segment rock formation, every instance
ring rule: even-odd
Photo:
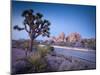
[[[62,33],[61,33],[56,37],[53,36],[52,39],[54,42],[64,42],[65,38],[65,35],[63,31]]]
[[[72,43],[81,41],[81,35],[79,33],[75,32],[70,34],[66,37],[66,41],[71,42]]]
[[[75,32],[70,34],[65,37],[65,33],[63,32],[61,32],[58,36],[54,37],[56,36],[51,37],[51,40],[55,42],[55,43],[60,42],[71,42],[69,43],[79,42],[81,39],[81,35],[79,33]]]

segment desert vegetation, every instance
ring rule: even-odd
[[[94,63],[90,63],[90,62],[77,58],[71,56],[67,56],[67,57],[63,55],[59,54],[55,54],[57,53],[53,50],[55,49],[49,45],[43,46],[38,45],[34,47],[38,48],[36,50],[36,51],[29,53],[29,54],[26,58],[25,51],[21,49],[16,48],[20,51],[24,51],[25,52],[21,53],[21,57],[20,55],[16,55],[19,57],[14,58],[16,57],[12,57],[17,60],[13,61],[13,65],[12,66],[13,70],[12,70],[13,72],[11,73],[15,74],[19,74],[30,73],[34,73],[49,72],[61,71],[76,70],[80,70],[89,69],[93,69],[95,68],[95,64]],[[17,51],[15,48],[12,50]]]
[[[55,49],[52,45],[64,46],[69,47],[76,47],[87,48],[95,50],[96,48],[95,44],[96,44],[95,40],[94,38],[88,39],[83,39],[81,35],[80,34],[75,32],[76,33],[72,33],[66,37],[63,31],[60,35],[61,36],[56,37],[52,37],[52,39],[40,42],[41,41],[36,40],[37,37],[41,35],[44,37],[45,36],[51,38],[50,35],[50,25],[51,23],[47,20],[43,18],[43,14],[39,13],[35,13],[32,9],[27,10],[23,11],[22,16],[24,20],[23,23],[23,27],[18,26],[20,25],[16,25],[12,28],[15,30],[21,31],[24,30],[28,33],[30,39],[23,40],[25,39],[17,40],[12,40],[12,74],[19,74],[32,73],[49,72],[72,70],[76,70],[93,69],[96,67],[95,64],[96,63],[90,63],[89,61],[83,60],[82,59],[71,56],[66,56],[59,54],[56,53]]]
[[[53,47],[52,47],[49,45],[45,46],[41,46],[37,45],[36,47],[35,45],[36,51],[32,52],[27,55],[27,56],[26,58],[25,52],[22,48],[18,49],[24,51],[21,56],[17,55],[18,57],[17,58],[13,57],[13,58],[17,60],[13,61],[13,65],[16,65],[11,67],[14,68],[13,74],[14,73],[18,73],[16,74],[22,73],[26,73],[39,72],[43,72],[47,71],[48,65],[47,67],[47,63],[44,57],[48,54],[51,54],[53,51]],[[20,64],[22,65],[17,68],[18,64],[19,66]],[[25,62],[24,63],[24,64],[21,63]]]
[[[34,41],[39,35],[45,36],[49,37],[50,34],[49,29],[50,22],[48,20],[44,19],[44,20],[42,19],[43,15],[40,13],[35,13],[37,14],[32,13],[35,12],[31,9],[29,10],[27,10],[23,11],[22,16],[23,18],[24,16],[24,20],[23,23],[24,27],[22,28],[17,25],[14,26],[14,30],[18,30],[19,31],[24,30],[29,34],[30,40],[28,41],[15,41],[13,40],[12,48],[16,48],[24,50],[24,52],[21,52],[25,54],[21,56],[24,56],[16,59],[18,60],[15,60],[15,63],[12,59],[12,63],[14,64],[19,61],[20,61],[19,65],[23,63],[24,60],[24,67],[22,64],[20,67],[16,68],[16,65],[11,67],[13,68],[12,72],[13,74],[16,73],[24,73],[24,71],[29,72],[42,72],[46,66],[45,61],[43,57],[45,56],[53,50],[54,49],[50,46],[45,46],[41,47],[37,45]],[[26,67],[25,64],[28,63],[28,64]]]
[[[50,27],[49,29],[50,23],[48,20],[44,19],[43,21],[42,17],[44,16],[40,13],[38,13],[34,14],[34,11],[31,9],[23,11],[22,16],[24,19],[23,23],[24,27],[22,28],[17,25],[14,26],[14,29],[20,31],[25,30],[29,35],[31,41],[30,42],[30,50],[31,52],[33,47],[34,41],[35,39],[40,35],[49,37],[50,35],[50,31],[49,33]]]

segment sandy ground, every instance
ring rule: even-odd
[[[74,70],[87,69],[95,69],[96,67],[96,63],[93,63],[79,58],[71,56],[66,56],[68,55],[64,56],[63,54],[57,54],[57,53],[54,55],[47,55],[46,58],[50,66],[54,68],[54,67],[58,69],[54,71],[58,71],[70,70]],[[24,58],[25,56],[25,51],[21,49],[16,48],[12,48],[12,66],[15,66],[16,64],[16,60],[20,58]]]

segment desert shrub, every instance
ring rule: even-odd
[[[96,48],[96,39],[83,39],[81,42],[83,46],[83,47],[95,50]]]
[[[53,47],[49,46],[51,45],[42,46],[34,45],[35,48],[37,48],[37,50],[32,52],[28,55],[26,56],[28,57],[23,58],[19,58],[15,61],[17,62],[20,61],[24,61],[28,63],[29,66],[27,67],[28,66],[24,66],[26,67],[22,66],[19,68],[18,66],[18,71],[16,71],[16,73],[20,73],[18,72],[24,73],[22,72],[27,70],[27,73],[40,72],[45,72],[49,69],[48,68],[47,62],[44,57],[45,56],[49,53],[53,51]],[[23,45],[26,47],[28,46]],[[20,69],[25,68],[22,70]]]
[[[28,48],[29,47],[29,43],[28,42],[24,42],[23,46],[24,44],[24,48]]]
[[[96,50],[96,46],[93,42],[89,42],[91,43],[88,43],[88,48],[95,50]]]
[[[32,67],[29,63],[24,60],[17,60],[15,65],[11,67],[13,68],[12,71],[12,75],[19,74],[30,73],[30,70]]]
[[[45,58],[42,58],[40,53],[37,51],[38,52],[34,52],[30,54],[30,55],[25,58],[19,58],[15,61],[19,63],[15,66],[15,71],[12,73],[16,74],[27,73],[39,72],[43,72],[47,70],[47,65],[45,60],[43,59]],[[19,65],[21,66],[18,66]]]
[[[47,46],[38,46],[37,49],[38,53],[39,52],[42,57],[43,57],[47,54],[53,51],[55,49],[49,45],[45,45]]]
[[[21,44],[21,48],[24,50],[29,48],[29,43],[28,42],[24,42]]]
[[[38,64],[37,61],[38,63],[41,59],[41,55],[37,52],[32,53],[28,58],[28,61],[33,64]]]
[[[53,47],[49,45],[44,46],[50,51],[54,51],[54,47]]]
[[[18,41],[13,40],[12,43],[12,48],[20,48],[20,44],[22,44]]]
[[[32,55],[27,58],[27,61],[32,65],[32,69],[30,69],[35,71],[33,72],[42,72],[46,70],[46,66],[47,66],[45,61],[41,56],[39,52],[34,52]]]
[[[43,72],[47,70],[48,66],[47,67],[47,62],[45,61],[44,56],[45,56],[49,53],[53,51],[53,47],[49,46],[51,45],[41,46],[36,45],[34,46],[37,50],[33,52],[30,56],[27,57],[27,61],[32,65],[33,65],[33,68],[30,70],[34,70],[34,72]]]

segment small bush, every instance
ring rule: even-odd
[[[23,42],[25,43],[21,44],[21,47],[24,49],[22,50],[29,49],[29,43],[27,42]]]
[[[46,70],[46,65],[47,67],[46,63],[41,56],[39,52],[36,52],[34,53],[30,56],[27,58],[27,60],[32,66],[33,64],[33,68],[30,70],[34,70],[36,72],[42,72]]]
[[[27,58],[30,63],[34,65],[34,64],[38,64],[38,61],[39,63],[41,59],[41,55],[37,52],[32,53],[29,57],[28,55],[28,58]]]
[[[42,57],[43,57],[47,54],[53,51],[54,50],[53,47],[52,47],[48,45],[44,46],[38,46],[37,49],[38,53],[39,52]]]

